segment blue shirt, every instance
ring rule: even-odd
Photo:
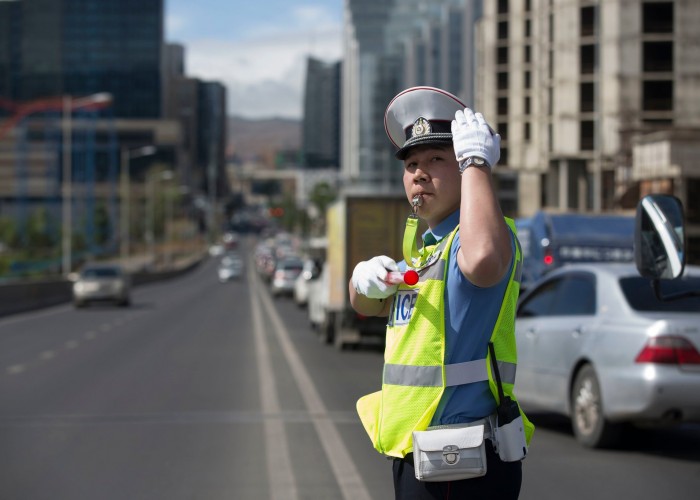
[[[485,288],[480,288],[473,284],[462,274],[457,261],[457,253],[461,246],[458,231],[451,245],[445,291],[445,330],[446,340],[445,363],[450,364],[486,358],[489,343],[498,316],[513,265],[498,284]],[[496,402],[488,386],[488,381],[474,383],[446,388],[432,421],[430,425],[442,425],[471,422],[492,414],[496,408]],[[431,238],[438,242],[448,235],[459,223],[459,209],[434,228],[423,233],[423,241],[432,244]],[[515,257],[515,242],[511,236],[511,243]]]

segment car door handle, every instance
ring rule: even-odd
[[[534,328],[530,328],[526,330],[525,334],[527,338],[535,338],[537,337],[537,333],[535,329]]]
[[[580,325],[575,328],[574,328],[572,332],[572,336],[576,338],[580,336],[584,333],[585,333],[586,329],[584,326]]]

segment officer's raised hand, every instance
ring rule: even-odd
[[[384,281],[390,271],[399,271],[397,264],[394,260],[387,256],[376,256],[367,261],[362,261],[355,266],[351,279],[351,283],[356,292],[371,299],[383,299],[392,295],[397,291],[399,285],[389,285]]]
[[[453,137],[453,142],[456,158],[460,164],[461,172],[466,164],[494,168],[500,158],[500,135],[494,132],[485,120],[481,113],[475,113],[469,108],[455,112],[455,118],[450,125]]]

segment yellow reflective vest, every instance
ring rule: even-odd
[[[491,363],[487,345],[483,345],[484,359],[445,365],[445,320],[444,297],[450,248],[459,227],[437,244],[423,248],[420,264],[416,266],[420,281],[414,286],[401,284],[395,294],[387,328],[382,390],[358,399],[357,410],[364,427],[376,449],[387,456],[403,457],[412,450],[412,431],[427,429],[446,387],[488,380],[493,397],[498,403],[498,390],[491,372]],[[490,341],[493,342],[504,392],[511,399],[516,400],[513,391],[517,359],[514,331],[515,312],[519,292],[522,267],[522,255],[517,239],[515,261]],[[528,444],[535,428],[521,410]],[[511,219],[505,219],[515,235],[515,226]]]

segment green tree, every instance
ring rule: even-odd
[[[27,223],[28,254],[31,256],[44,256],[54,248],[57,242],[56,238],[51,229],[53,222],[50,213],[46,207],[42,207],[33,211],[28,218]]]
[[[337,191],[326,182],[320,182],[313,187],[309,195],[309,201],[317,208],[320,215],[323,216],[327,208],[337,197]]]
[[[0,217],[0,244],[5,247],[6,251],[13,248],[18,248],[19,244],[19,236],[16,222],[8,217]]]

